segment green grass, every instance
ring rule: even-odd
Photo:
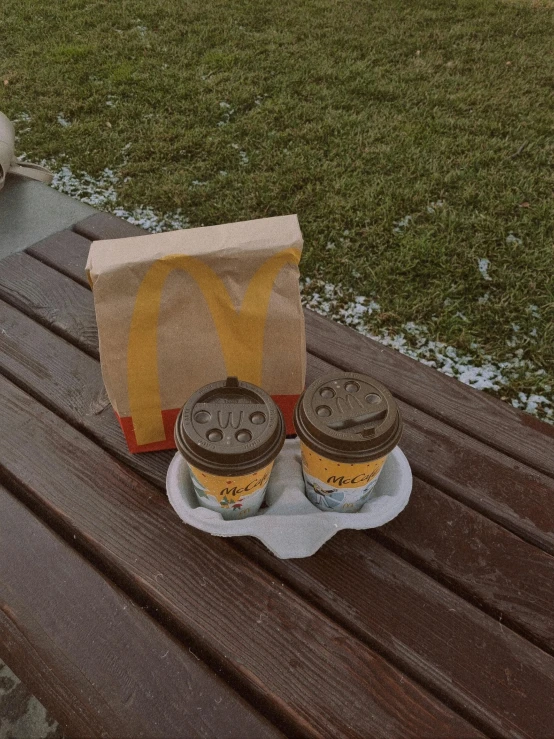
[[[410,320],[425,327],[429,335],[480,361],[485,353],[498,362],[520,358],[522,366],[498,392],[507,399],[534,392],[550,397],[554,362],[554,5],[549,2],[501,2],[497,0],[342,0],[282,0],[278,3],[256,0],[135,0],[118,2],[73,0],[4,0],[0,9],[0,108],[14,119],[27,112],[32,121],[20,124],[19,151],[97,178],[107,166],[118,172],[117,203],[128,210],[148,205],[161,214],[181,210],[192,226],[298,212],[305,239],[304,276],[343,287],[345,302],[357,295],[373,296],[381,306],[369,318],[372,332],[401,332]],[[490,259],[489,282],[478,271],[480,258]],[[59,113],[72,125],[59,126]],[[410,215],[406,227],[394,226]]]

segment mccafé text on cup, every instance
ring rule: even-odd
[[[301,443],[302,462],[306,493],[309,500],[323,511],[357,512],[369,498],[388,455],[398,443],[402,432],[402,421],[396,402],[386,387],[379,382],[363,374],[337,372],[323,376],[309,386],[300,397],[295,410],[294,424]]]
[[[243,518],[257,513],[263,501],[273,464],[285,441],[285,424],[280,410],[268,394],[254,385],[230,377],[226,380],[209,384],[196,391],[188,400],[180,412],[175,427],[175,440],[178,450],[187,461],[198,502],[204,507],[220,512],[224,519]]]

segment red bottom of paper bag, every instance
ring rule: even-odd
[[[132,417],[121,417],[116,414],[126,439],[130,453],[136,453],[158,451],[169,449],[174,449],[175,445],[173,433],[174,427],[180,408],[175,409],[161,411],[166,435],[164,440],[150,444],[138,445],[136,441],[132,419]],[[285,421],[287,435],[295,434],[293,422],[293,410],[300,395],[274,395],[272,397],[282,411]]]

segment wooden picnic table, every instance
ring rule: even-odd
[[[331,367],[365,372],[384,382],[399,400],[406,424],[402,443],[415,475],[409,507],[393,522],[373,531],[341,531],[310,559],[278,560],[253,538],[216,539],[180,522],[165,496],[165,474],[173,452],[130,455],[102,385],[93,302],[84,271],[90,240],[138,235],[141,230],[107,214],[96,214],[0,262],[0,654],[72,736],[147,737],[319,737],[554,737],[554,428],[307,310],[308,382]]]

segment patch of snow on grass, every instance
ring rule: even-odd
[[[240,164],[244,166],[244,165],[248,164],[249,160],[249,158],[246,152],[242,150],[240,150],[239,145],[235,143],[230,144],[234,149],[238,151],[240,159]]]
[[[117,194],[115,187],[119,179],[113,170],[109,168],[105,168],[99,177],[93,177],[84,172],[79,176],[75,175],[69,166],[63,165],[53,176],[52,187],[57,190],[99,209],[112,210],[110,206],[117,202]]]
[[[511,245],[520,245],[523,243],[522,239],[516,236],[515,236],[511,231],[506,238],[506,244]]]
[[[230,104],[225,101],[221,101],[219,104],[222,109],[223,113],[223,118],[216,124],[220,127],[227,125],[230,121],[231,117],[235,111]]]
[[[413,219],[412,215],[407,215],[399,221],[395,222],[394,221],[393,232],[397,234],[401,233],[409,226]]]
[[[442,200],[438,200],[434,202],[432,202],[428,205],[426,209],[428,214],[434,214],[437,210],[441,209],[445,206],[445,202]]]
[[[190,226],[188,219],[184,216],[180,210],[171,214],[159,215],[154,212],[151,208],[138,207],[131,211],[118,207],[113,210],[114,215],[153,233],[159,233],[173,230],[189,228]]]
[[[60,113],[59,115],[58,113],[57,121],[60,126],[64,127],[68,127],[72,124],[67,120],[65,119],[62,113]]]
[[[478,261],[478,268],[484,280],[488,281],[492,281],[492,279],[488,273],[488,270],[490,266],[490,260],[486,258],[480,258]]]
[[[523,349],[517,349],[505,361],[500,361],[488,354],[475,343],[471,345],[472,354],[462,352],[444,342],[432,338],[427,328],[412,322],[406,323],[401,331],[393,333],[383,328],[371,328],[371,317],[374,312],[380,312],[380,305],[376,300],[360,296],[350,299],[346,297],[341,287],[307,278],[302,284],[303,302],[310,309],[352,327],[362,334],[417,360],[474,388],[498,392],[523,378],[527,381],[541,378],[546,373],[522,357]],[[547,420],[554,421],[554,399],[538,394],[520,393],[511,403],[516,407],[541,416]]]
[[[14,124],[23,123],[28,123],[31,121],[31,117],[29,113],[25,112],[21,112],[19,115],[12,119],[12,123]]]
[[[128,210],[119,205],[116,187],[120,180],[119,175],[110,168],[105,168],[98,177],[93,177],[83,171],[78,175],[74,174],[69,166],[64,165],[55,173],[52,185],[55,189],[101,210],[109,211],[119,217],[154,233],[171,230],[188,228],[190,224],[186,216],[179,210],[172,213],[162,214],[156,213],[152,208],[143,206]]]
[[[523,392],[519,392],[517,399],[512,400],[512,405],[529,413],[536,415],[538,410],[542,410],[552,408],[552,404],[550,400],[543,395],[535,394],[527,394]],[[547,420],[552,420],[554,417],[551,411],[550,413],[547,413]]]

